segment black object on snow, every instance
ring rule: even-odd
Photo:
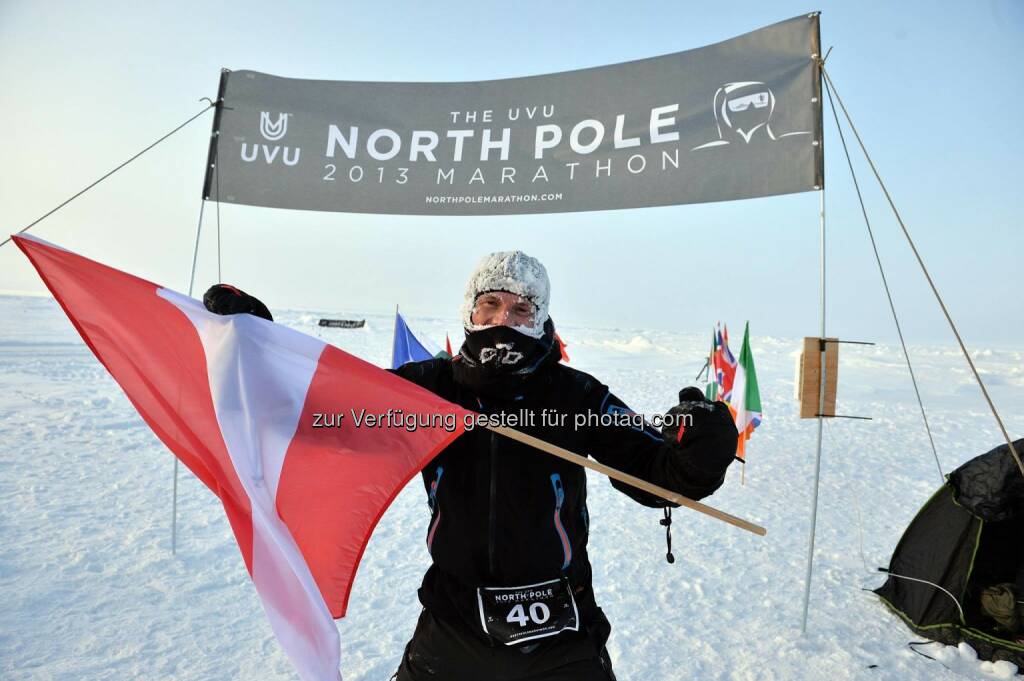
[[[340,328],[363,328],[365,324],[365,320],[328,319],[324,318],[319,320],[319,326],[323,327]]]
[[[925,504],[911,522],[893,553],[886,582],[875,591],[886,605],[899,615],[913,631],[932,640],[954,646],[964,640],[975,649],[982,660],[1009,660],[1024,672],[1024,644],[1017,642],[1021,634],[1002,631],[980,611],[980,591],[991,585],[1016,581],[1018,590],[1024,589],[1024,480],[1006,444],[964,463],[947,477],[947,481]],[[1017,452],[1024,451],[1024,438],[1014,442]]]
[[[264,303],[258,299],[233,286],[226,284],[215,284],[206,291],[203,297],[203,303],[206,309],[220,315],[229,315],[247,313],[273,322],[272,315]]]

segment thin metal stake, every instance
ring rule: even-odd
[[[178,486],[178,475],[179,463],[178,458],[174,456],[174,460],[173,469],[174,473],[173,478],[173,490],[172,513],[172,555],[176,555],[176,529]]]

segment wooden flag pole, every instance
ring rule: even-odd
[[[532,436],[507,427],[493,426],[485,426],[491,431],[541,450],[558,457],[598,472],[672,502],[699,512],[763,537],[766,533],[765,528],[738,517],[731,515],[658,486]]]

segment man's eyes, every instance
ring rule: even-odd
[[[512,313],[525,316],[532,315],[535,309],[530,305],[521,303],[516,305],[511,308]],[[499,308],[503,305],[500,300],[492,298],[487,299],[481,299],[478,303],[479,308],[495,309]]]

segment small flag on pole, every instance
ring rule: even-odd
[[[740,459],[745,461],[745,444],[755,429],[760,425],[762,418],[761,404],[758,383],[749,338],[749,321],[745,327],[742,346],[736,369],[735,378],[732,388],[732,399],[730,405],[735,414],[735,420],[739,435],[737,455]]]
[[[715,358],[717,346],[717,335],[714,327],[712,332],[710,349],[705,366],[706,380],[705,397],[710,401],[717,401],[719,392],[718,388],[717,375],[715,368]]]
[[[708,377],[705,390],[706,398],[713,401],[719,400],[728,404],[731,400],[736,370],[736,360],[728,346],[728,337],[727,326],[723,332],[720,322],[713,328],[711,348],[708,357]]]
[[[559,347],[560,355],[560,361],[568,364],[570,360],[568,355],[566,351],[567,344],[562,340],[557,332],[554,334],[554,338],[557,343]]]
[[[425,336],[414,334],[396,307],[396,313],[393,342],[393,348],[391,368],[395,369],[409,362],[427,360],[439,357],[451,357],[450,345],[447,353],[439,348]]]
[[[702,371],[705,376],[705,396],[712,401],[718,400],[718,381],[715,376],[715,329],[711,330],[711,347],[708,351],[708,358]],[[699,373],[696,378],[700,378]]]
[[[720,329],[716,329],[715,336],[715,343],[714,364],[716,379],[718,386],[718,399],[728,403],[732,402],[732,393],[734,386],[737,362],[728,346],[728,334],[726,326],[724,332]]]

